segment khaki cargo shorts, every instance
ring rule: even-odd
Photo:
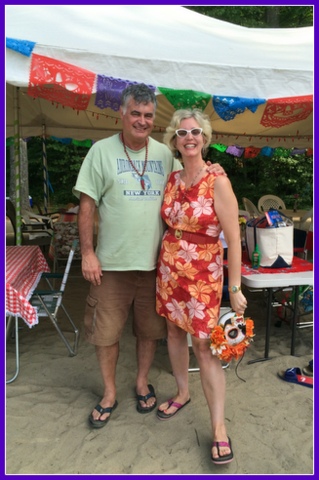
[[[103,271],[102,282],[99,286],[91,286],[87,297],[84,317],[85,337],[89,343],[99,346],[111,346],[118,342],[121,336],[131,309],[133,314],[133,334],[137,337],[153,340],[167,338],[166,322],[165,318],[158,315],[155,308],[156,284],[156,270],[151,271]]]

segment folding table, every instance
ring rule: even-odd
[[[11,383],[17,378],[19,371],[19,351],[18,328],[18,318],[21,317],[30,328],[38,323],[38,319],[37,310],[30,304],[29,300],[40,279],[43,272],[49,272],[50,270],[46,260],[39,246],[36,245],[32,246],[22,245],[24,246],[6,246],[6,314],[9,318],[7,326],[7,335],[10,329],[12,319],[15,318],[16,346],[16,371],[12,378],[5,383]]]
[[[292,268],[275,269],[279,272],[274,273],[274,269],[260,268],[257,270],[252,270],[250,262],[243,263],[241,279],[242,283],[248,287],[254,289],[267,290],[268,296],[266,320],[265,352],[264,357],[252,360],[248,362],[249,364],[257,362],[264,361],[269,359],[269,350],[272,306],[272,298],[273,290],[280,288],[293,287],[294,293],[292,329],[291,342],[291,355],[295,355],[295,342],[297,323],[299,299],[299,286],[313,285],[313,265],[312,263],[298,257],[293,257]]]

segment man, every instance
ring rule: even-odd
[[[156,96],[147,86],[142,84],[127,87],[122,94],[120,112],[123,128],[121,133],[94,143],[83,162],[73,192],[81,199],[78,220],[82,259],[82,271],[84,278],[91,283],[85,311],[85,336],[90,343],[94,344],[104,384],[103,398],[90,414],[89,421],[93,428],[100,428],[106,424],[117,405],[116,396],[115,371],[119,353],[119,341],[131,307],[133,307],[133,331],[136,338],[137,368],[136,386],[137,408],[138,413],[148,413],[156,407],[156,398],[153,386],[148,383],[148,375],[155,353],[157,340],[166,338],[165,318],[157,315],[155,308],[156,264],[163,232],[163,224],[160,213],[164,190],[169,172],[181,169],[181,164],[173,158],[168,148],[150,137],[153,128],[156,108]],[[97,206],[99,215],[99,230],[96,251],[93,246],[94,213]],[[218,165],[209,167],[221,171]]]

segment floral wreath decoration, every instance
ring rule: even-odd
[[[245,319],[242,315],[239,315],[232,311],[230,311],[220,317],[217,325],[213,329],[210,337],[211,343],[210,347],[213,355],[215,355],[221,360],[228,362],[232,360],[237,360],[244,355],[245,351],[253,340],[254,335],[253,331],[254,327],[254,323],[252,319],[248,318]]]

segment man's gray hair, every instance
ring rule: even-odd
[[[157,102],[156,97],[153,91],[149,87],[144,84],[137,84],[135,85],[130,85],[123,90],[121,97],[121,104],[124,115],[125,114],[128,103],[132,97],[137,104],[143,103],[146,104],[150,102],[154,104],[154,111],[156,110]]]

